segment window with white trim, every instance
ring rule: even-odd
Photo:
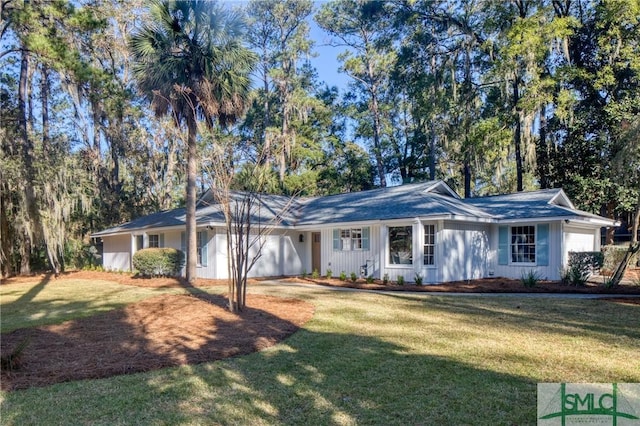
[[[362,250],[363,247],[362,242],[362,229],[360,228],[353,228],[355,229],[351,229],[351,246],[353,250]]]
[[[513,226],[511,229],[511,242],[510,246],[511,260],[512,263],[536,263],[536,251],[535,226]]]
[[[431,224],[429,225],[424,225],[424,244],[423,265],[435,265],[435,225]]]
[[[412,252],[412,226],[397,226],[388,228],[389,244],[389,264],[394,265],[409,265],[413,263]]]
[[[160,246],[160,239],[159,234],[149,234],[148,237],[148,247],[151,248],[159,248]]]
[[[356,251],[363,250],[365,251],[369,250],[369,227],[364,227],[360,228],[336,229],[333,230],[333,249],[339,251]]]
[[[350,251],[352,246],[351,243],[351,229],[341,229],[340,232],[341,247],[340,247],[342,251]]]

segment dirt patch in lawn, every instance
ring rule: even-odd
[[[611,289],[597,282],[590,282],[580,287],[564,285],[555,281],[540,281],[533,287],[525,287],[520,280],[501,278],[491,278],[452,282],[434,285],[424,285],[406,284],[401,286],[394,283],[384,284],[378,280],[368,284],[364,279],[359,279],[354,282],[350,280],[344,281],[334,278],[330,279],[322,278],[317,279],[305,278],[287,278],[285,281],[309,283],[328,286],[354,288],[370,290],[427,292],[487,293],[569,293],[592,294],[640,294],[640,286],[631,284],[623,284]]]
[[[61,324],[18,330],[2,335],[0,353],[4,359],[26,339],[26,347],[17,361],[19,367],[11,371],[3,369],[0,375],[2,390],[11,390],[50,385],[55,383],[85,379],[100,378],[158,369],[170,366],[200,363],[255,352],[276,344],[292,334],[313,315],[314,306],[304,301],[257,295],[247,295],[247,309],[236,315],[226,309],[226,299],[220,296],[196,297],[192,295],[164,295],[147,299],[120,309],[86,318],[69,321]]]

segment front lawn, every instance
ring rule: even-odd
[[[640,349],[640,306],[605,301],[508,297],[459,297],[424,295],[386,295],[332,291],[323,287],[313,288],[259,284],[250,287],[250,293],[302,298],[316,306],[315,316],[285,342],[253,354],[225,360],[97,380],[78,381],[1,394],[1,424],[213,424],[465,424],[536,424],[536,382],[640,382],[640,367],[636,359]],[[111,290],[102,292],[98,282],[75,283],[76,295],[68,291],[59,303],[68,307],[67,315],[84,315],[87,295],[97,291],[104,306],[114,307],[125,302],[109,299],[128,291],[153,291],[109,284]],[[21,299],[16,285],[0,286],[3,328],[6,305]],[[22,303],[20,316],[42,315],[47,308],[38,303]],[[38,293],[38,298],[55,299],[47,292],[54,289],[45,285]],[[84,301],[76,308],[74,297]],[[13,300],[5,297],[11,291]]]

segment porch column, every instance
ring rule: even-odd
[[[383,279],[384,275],[386,272],[386,265],[388,257],[388,229],[387,225],[381,224],[379,232],[380,236],[380,247],[379,251],[380,261],[380,279]]]
[[[422,243],[423,239],[423,231],[420,219],[416,217],[413,221],[412,228],[413,228],[412,249],[413,265],[414,275],[413,279],[416,275],[422,275],[422,267],[423,247]]]

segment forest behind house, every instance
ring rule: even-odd
[[[58,270],[95,264],[97,252],[89,237],[91,233],[146,214],[185,205],[189,138],[195,138],[196,187],[200,193],[230,175],[233,188],[244,189],[258,169],[263,189],[271,193],[305,196],[325,195],[441,178],[465,197],[562,187],[579,209],[620,220],[623,232],[636,232],[640,213],[640,0],[420,0],[358,1],[258,0],[226,3],[194,2],[205,10],[229,14],[237,25],[232,30],[221,24],[215,36],[251,51],[245,58],[251,84],[244,98],[221,96],[208,105],[206,91],[241,84],[240,77],[228,74],[219,86],[180,87],[185,100],[196,99],[204,108],[192,106],[194,122],[169,99],[163,111],[152,84],[163,76],[185,73],[172,59],[140,69],[140,46],[132,42],[145,25],[171,33],[171,18],[163,24],[150,14],[150,2],[139,0],[2,0],[0,15],[0,257],[2,276],[48,269]],[[350,78],[347,88],[328,85],[312,64],[317,41],[310,37],[311,24],[319,26],[339,55],[334,66]],[[239,58],[223,52],[221,62],[238,62]],[[224,171],[215,162],[222,156],[226,159]],[[611,229],[606,238],[608,244],[616,237]]]

